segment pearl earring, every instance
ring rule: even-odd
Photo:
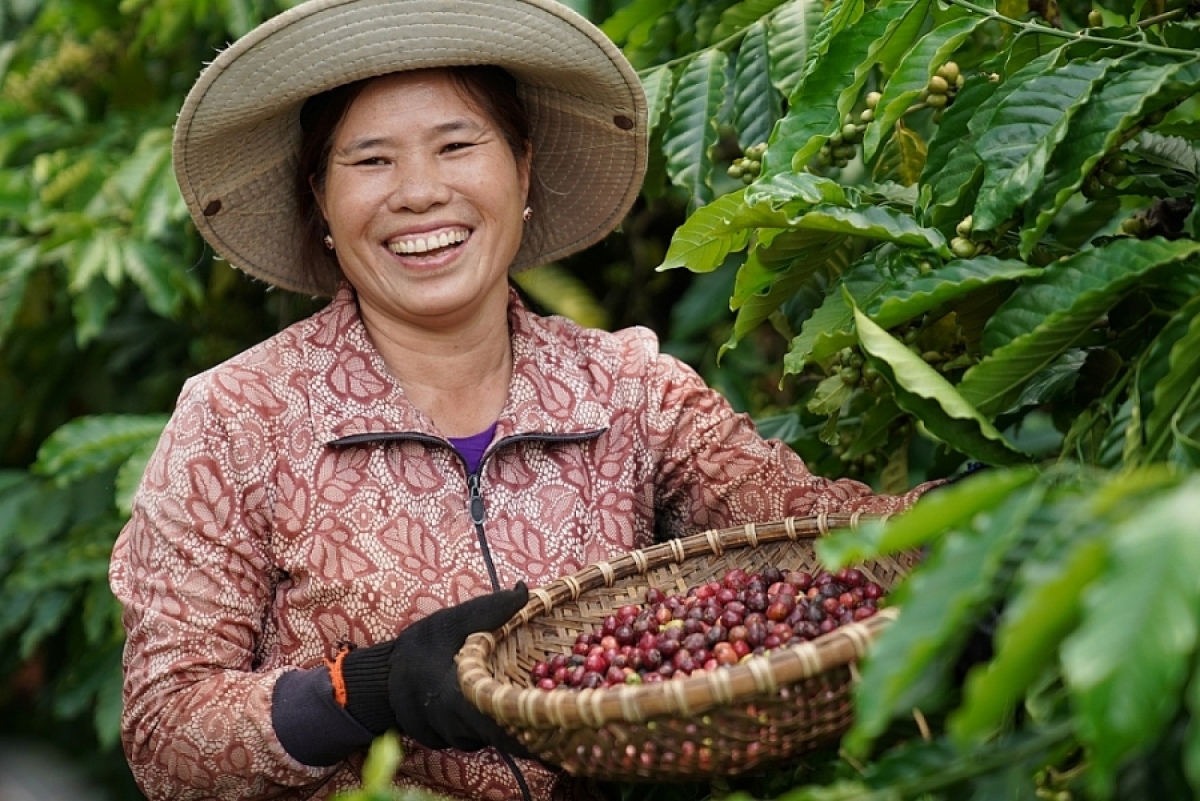
[[[526,206],[522,214],[523,221],[527,222],[531,220],[533,216],[533,210],[531,206]]]
[[[334,242],[332,236],[327,234],[323,238],[323,242],[326,248],[332,251],[334,248]]]

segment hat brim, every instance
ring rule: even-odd
[[[552,0],[309,0],[265,22],[227,48],[204,70],[184,102],[174,133],[174,170],[192,219],[218,254],[239,269],[279,287],[306,294],[326,293],[301,272],[302,233],[294,195],[300,138],[299,110],[307,98],[343,84],[403,70],[475,64],[500,65],[513,75],[529,116],[534,148],[533,172],[545,203],[526,227],[513,271],[562,258],[602,239],[618,225],[637,197],[646,168],[646,99],[637,75],[614,44],[585,18]]]

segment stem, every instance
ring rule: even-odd
[[[1194,58],[1196,54],[1192,51],[1132,41],[1081,34],[1012,19],[992,10],[977,5],[967,0],[945,0],[950,4],[983,16],[988,19],[998,21],[1024,30],[1074,41],[1085,40],[1104,45],[1127,47],[1144,51],[1188,58]]]
[[[1143,28],[1164,22],[1185,17],[1188,11],[1186,7],[1170,11],[1151,17],[1142,20],[1137,23],[1137,26]]]

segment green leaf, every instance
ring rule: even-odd
[[[718,41],[755,26],[765,33],[765,24],[775,10],[787,0],[740,0],[722,11],[719,22],[712,32],[713,41]],[[766,57],[764,51],[763,60],[764,69],[766,64]],[[745,48],[745,39],[741,47]]]
[[[631,0],[600,25],[601,30],[618,45],[623,45],[635,28],[648,23],[652,24],[669,11],[673,5],[671,0]]]
[[[948,532],[967,526],[977,515],[987,514],[1019,489],[1031,483],[1039,474],[1031,467],[992,469],[968,476],[953,484],[939,487],[926,493],[908,510],[884,520],[867,521],[852,529],[840,530],[834,535],[817,540],[815,547],[821,563],[836,569],[886,555],[892,555],[916,549],[935,541]]]
[[[941,255],[949,254],[944,238],[936,229],[920,227],[908,213],[886,207],[869,205],[850,209],[837,206],[819,205],[792,222],[793,228],[859,236],[863,238],[895,243],[899,245],[933,250]]]
[[[675,231],[663,262],[657,269],[662,270],[684,267],[694,272],[705,273],[713,271],[722,264],[729,253],[741,250],[748,244],[751,231],[756,226],[748,211],[752,209],[745,203],[744,190],[725,195],[696,211]],[[782,215],[778,215],[782,223],[786,218]]]
[[[733,94],[733,125],[743,150],[759,143],[766,143],[781,112],[783,99],[771,82],[769,72],[765,28],[764,23],[755,23],[748,31],[738,51],[735,70]]]
[[[146,442],[142,447],[135,450],[126,461],[119,466],[115,482],[115,501],[116,507],[121,514],[127,517],[132,513],[133,498],[139,488],[147,466],[157,444],[156,440]]]
[[[867,128],[863,141],[863,159],[869,161],[874,157],[878,149],[891,135],[894,126],[904,113],[918,98],[939,65],[943,64],[965,39],[985,20],[981,17],[967,15],[943,24],[926,33],[913,47],[904,54],[895,70],[883,88],[875,112],[876,118]]]
[[[954,260],[937,269],[922,275],[882,295],[867,310],[880,326],[889,329],[915,318],[931,310],[986,286],[1011,282],[1040,275],[1042,271],[1021,261],[998,259],[988,254],[967,260]]]
[[[921,32],[928,22],[927,18],[933,0],[891,0],[887,5],[900,6],[899,13],[894,19],[881,39],[880,46],[872,50],[871,55],[873,62],[881,72],[888,76],[894,73],[900,60],[910,51]]]
[[[549,313],[563,316],[586,327],[607,329],[610,324],[607,311],[585,283],[577,276],[558,263],[548,263],[514,274],[511,280]]]
[[[388,732],[373,741],[363,766],[363,788],[369,791],[382,793],[391,790],[393,778],[403,758],[403,749],[398,736],[393,732]]]
[[[1200,84],[1200,67],[1194,62],[1183,64],[1160,55],[1136,52],[1113,64],[1105,81],[1091,96],[1071,124],[1068,136],[1069,146],[1056,149],[1044,178],[1026,203],[1024,217],[1026,224],[1021,233],[1021,255],[1027,257],[1069,200],[1079,189],[1084,179],[1102,159],[1120,143],[1122,134],[1143,118],[1150,103],[1165,94],[1169,100],[1175,99],[1177,91],[1193,93]]]
[[[24,238],[0,238],[0,346],[4,345],[15,324],[18,315],[24,303],[26,290],[31,277],[38,266],[38,252],[33,242]]]
[[[203,296],[202,291],[190,273],[182,270],[175,256],[152,242],[129,239],[122,243],[123,265],[125,272],[141,291],[151,309],[158,314],[169,319],[177,318],[184,303],[189,297],[198,299]]]
[[[949,719],[949,731],[960,744],[981,743],[997,731],[1005,719],[1042,672],[1056,666],[1058,650],[1063,640],[1078,624],[1083,594],[1106,566],[1108,557],[1108,544],[1101,540],[1080,540],[1068,544],[1064,552],[1051,554],[1049,559],[1028,559],[1021,565],[1018,591],[1009,601],[996,636],[996,656],[967,674],[962,703]]]
[[[801,77],[805,79],[829,51],[834,37],[859,21],[864,13],[866,6],[864,0],[834,0],[823,7],[823,12],[809,46]],[[785,94],[791,98],[791,92]]]
[[[824,301],[805,321],[798,336],[794,337],[784,358],[785,374],[801,373],[809,361],[820,361],[843,347],[854,344],[853,325],[853,311],[838,291],[830,291],[825,297]],[[882,249],[875,249],[846,272],[838,286],[850,295],[859,307],[868,307],[880,297],[904,283],[912,275],[905,275],[902,267],[895,270]],[[915,276],[916,270],[911,268],[910,273]]]
[[[830,250],[836,248],[844,241],[844,237],[821,232],[799,231],[782,231],[768,239],[764,237],[751,251],[745,262],[738,269],[729,303],[730,309],[739,310],[754,296],[764,293],[787,273],[798,270],[809,276],[816,272],[816,264],[828,257]]]
[[[691,210],[708,203],[713,197],[711,182],[712,165],[711,151],[717,140],[718,134],[716,123],[717,113],[723,102],[725,82],[726,53],[710,49],[701,52],[691,59],[680,75],[671,100],[670,117],[664,135],[663,150],[667,158],[666,169],[673,183],[689,192]]]
[[[769,317],[817,274],[838,275],[848,266],[853,246],[846,236],[797,231],[774,238],[769,249],[757,248],[740,270],[731,306],[738,310],[733,330],[720,350],[719,356],[737,346],[738,342]],[[791,262],[782,270],[763,267],[763,259]]]
[[[987,129],[975,144],[976,153],[984,165],[984,177],[973,211],[975,230],[990,231],[1009,219],[1032,194],[1040,183],[1051,153],[1067,134],[1069,123],[1082,107],[1112,61],[1106,60],[1084,62],[1072,61],[1046,74],[1036,75],[1012,92],[998,105]]]
[[[1073,698],[1079,735],[1089,748],[1091,766],[1089,777],[1093,790],[1104,797],[1125,757],[1153,742],[1177,711],[1197,642],[1197,611],[1200,607],[1200,552],[1195,543],[1196,521],[1200,516],[1200,482],[1194,477],[1161,497],[1144,499],[1139,512],[1114,526],[1109,568],[1085,597],[1083,622],[1062,646],[1064,674]]]
[[[59,487],[88,475],[112,468],[123,462],[148,442],[157,441],[166,423],[167,415],[97,415],[78,418],[57,429],[42,445],[32,469],[37,474],[52,478]]]
[[[65,589],[44,589],[38,593],[19,639],[18,652],[21,659],[27,659],[44,639],[58,629],[73,607],[73,593]]]
[[[1005,465],[1028,461],[1028,456],[1010,445],[999,431],[985,418],[938,372],[855,308],[854,317],[859,341],[868,359],[893,387],[896,403],[919,419],[927,431],[957,451],[988,464]]]
[[[802,78],[810,44],[816,35],[824,14],[824,0],[789,0],[773,16],[767,28],[767,42],[769,57],[769,73],[774,86],[785,98],[790,95]]]
[[[815,205],[823,203],[841,206],[851,205],[844,187],[833,180],[804,172],[783,172],[757,181],[745,190],[746,203],[751,207],[765,206],[774,211],[788,211],[793,215]]]
[[[891,592],[890,600],[903,610],[874,643],[861,668],[862,680],[857,684],[855,724],[843,739],[843,746],[852,753],[862,754],[868,745],[884,731],[889,720],[910,714],[915,706],[932,712],[936,695],[943,691],[961,646],[978,618],[993,600],[995,579],[1011,552],[1026,535],[1027,524],[1043,497],[1035,486],[1010,496],[975,528],[954,530],[938,543],[918,568]]]
[[[1196,389],[1200,382],[1200,297],[1185,306],[1162,330],[1159,339],[1169,336],[1173,339],[1163,356],[1165,373],[1153,383],[1151,393],[1152,403],[1145,416],[1145,461],[1165,460],[1169,453],[1172,445],[1178,438],[1194,436],[1194,432],[1180,430],[1179,423],[1190,416],[1200,404]]]
[[[1200,250],[1200,242],[1182,241],[1118,239],[1104,247],[1087,250],[1045,268],[1041,276],[1025,281],[988,321],[983,338],[984,359],[966,372],[958,388],[963,397],[985,415],[1004,412],[1019,395],[1026,382],[1075,344],[1105,311],[1113,306],[1127,289],[1144,282],[1153,271],[1190,258]]]
[[[651,132],[656,130],[664,112],[667,107],[674,81],[674,75],[670,68],[664,65],[639,73],[647,100],[648,121],[647,130]]]
[[[912,3],[896,3],[871,9],[856,23],[835,34],[825,55],[818,60],[788,99],[789,109],[772,134],[771,147],[764,158],[764,173],[769,175],[788,170],[800,172],[833,132],[841,128],[843,114],[849,110],[876,61],[876,54],[887,45],[895,23],[912,8]]]

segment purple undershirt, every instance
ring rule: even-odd
[[[471,436],[458,438],[447,438],[452,446],[457,450],[467,463],[469,473],[473,473],[477,470],[483,455],[493,438],[497,426],[494,422],[487,430]]]

